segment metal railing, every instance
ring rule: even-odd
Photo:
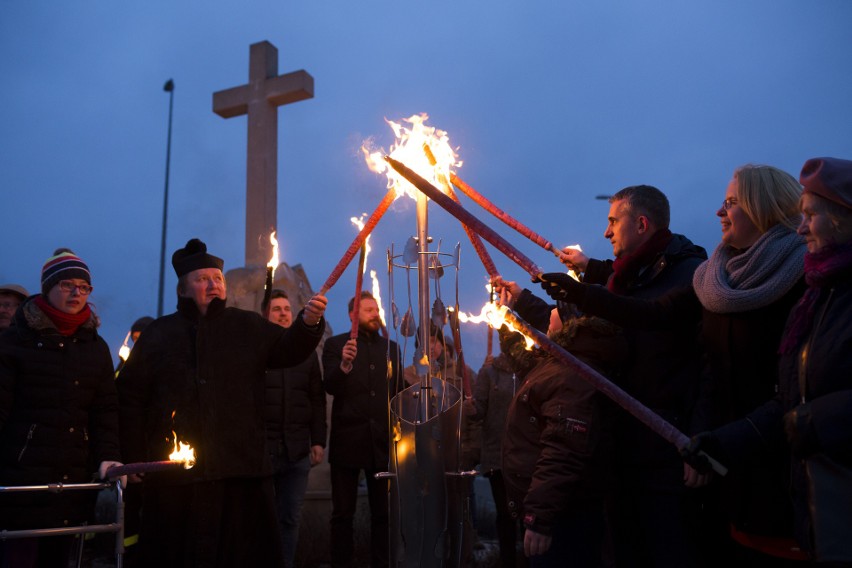
[[[116,533],[115,542],[116,568],[121,568],[124,554],[124,511],[123,490],[120,483],[116,482],[101,482],[70,484],[61,483],[42,485],[20,486],[0,486],[0,493],[16,493],[45,491],[53,493],[58,493],[66,491],[93,490],[100,490],[115,487],[116,493],[116,520],[112,523],[66,527],[18,530],[0,530],[0,541],[25,538],[73,535],[81,535],[77,540],[76,561],[77,568],[81,568],[84,542],[84,535],[103,533]]]

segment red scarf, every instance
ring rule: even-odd
[[[656,232],[632,254],[623,255],[615,259],[612,266],[613,272],[606,286],[612,293],[620,295],[626,294],[630,284],[637,278],[641,269],[654,261],[656,257],[666,249],[673,237],[672,233],[667,229],[661,229]]]
[[[804,258],[805,272],[805,278],[808,288],[802,298],[792,310],[787,330],[778,352],[784,354],[792,353],[796,350],[812,327],[815,305],[822,288],[831,285],[834,281],[834,276],[852,267],[852,244],[848,243],[840,245],[830,245],[815,253],[806,253]]]
[[[53,307],[44,299],[42,295],[37,295],[34,300],[37,306],[53,322],[60,334],[64,336],[69,336],[76,332],[79,327],[91,318],[91,309],[88,302],[78,314],[69,314],[61,311]]]

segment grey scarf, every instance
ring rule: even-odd
[[[767,231],[748,250],[735,255],[735,249],[721,242],[709,259],[700,265],[694,273],[693,284],[696,294],[704,308],[713,313],[739,313],[764,307],[783,297],[803,275],[806,247],[803,239],[792,230],[780,223]]]

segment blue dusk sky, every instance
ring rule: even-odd
[[[2,0],[0,6],[0,183],[2,203],[0,282],[17,282],[37,292],[41,266],[57,246],[71,247],[90,265],[103,334],[114,356],[133,320],[156,312],[169,98],[162,85],[171,78],[175,81],[167,253],[198,236],[231,268],[244,265],[246,118],[223,119],[212,112],[212,93],[247,82],[249,45],[266,39],[279,48],[279,73],[305,69],[315,78],[315,98],[279,109],[279,236],[282,261],[303,266],[314,289],[318,289],[356,233],[349,218],[372,210],[385,192],[385,179],[367,169],[359,148],[368,137],[385,149],[394,141],[386,121],[427,112],[430,125],[446,130],[463,163],[458,176],[557,245],[580,243],[591,256],[608,257],[612,250],[603,236],[609,204],[594,198],[640,182],[657,186],[671,198],[672,228],[711,251],[720,239],[717,211],[734,168],[749,162],[775,165],[797,176],[805,159],[818,156],[852,157],[852,3],[847,0],[666,1],[661,0],[392,2],[387,0],[221,1],[74,2]],[[463,310],[477,312],[485,300],[485,272],[457,222],[433,205],[430,209],[430,235],[448,253],[461,242],[460,302]],[[396,203],[374,233],[369,267],[384,275],[386,248],[400,250],[415,230],[413,201]],[[354,291],[354,264],[329,294],[328,319],[337,334],[348,328],[345,303]],[[464,200],[465,205],[547,270],[560,269],[553,257]],[[485,330],[479,327],[462,328],[469,365],[478,368],[485,354]],[[506,278],[529,281],[524,272],[492,248],[497,265]],[[167,263],[166,313],[174,310],[176,277]],[[408,300],[404,274],[397,274],[395,296],[403,311]],[[450,274],[441,283],[445,304],[453,304],[455,284]]]

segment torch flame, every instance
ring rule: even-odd
[[[273,248],[272,256],[267,264],[267,267],[271,268],[273,273],[280,263],[279,260],[279,244],[275,236],[277,232],[273,231],[270,236],[270,243],[272,244]]]
[[[174,451],[169,456],[169,460],[177,462],[182,462],[185,469],[191,469],[196,463],[195,451],[190,445],[179,441],[177,436],[173,430],[172,432],[174,439]]]
[[[129,346],[129,341],[131,337],[131,332],[128,332],[122,345],[119,350],[119,358],[123,361],[127,360],[132,349]]]
[[[393,170],[383,158],[387,155],[401,162],[437,187],[444,187],[450,176],[450,168],[462,166],[462,162],[457,160],[458,156],[450,145],[447,133],[434,127],[424,126],[429,115],[422,113],[402,120],[411,124],[410,130],[399,123],[385,119],[394,132],[397,140],[388,153],[382,150],[371,151],[369,140],[361,148],[368,166],[374,172],[387,174],[388,180],[388,188],[395,188],[397,199],[405,193],[415,200],[419,193],[417,189]],[[433,166],[424,151],[424,145],[428,147],[437,162]]]
[[[497,329],[505,325],[512,331],[523,335],[525,340],[527,350],[531,350],[535,345],[534,340],[527,336],[506,318],[508,307],[489,302],[483,306],[483,308],[478,316],[460,311],[458,315],[460,322],[469,323],[486,323]]]
[[[569,270],[568,275],[572,277],[576,281],[580,282],[579,274],[573,270]],[[573,245],[568,245],[563,248],[573,249],[582,252],[581,244],[577,244]]]

